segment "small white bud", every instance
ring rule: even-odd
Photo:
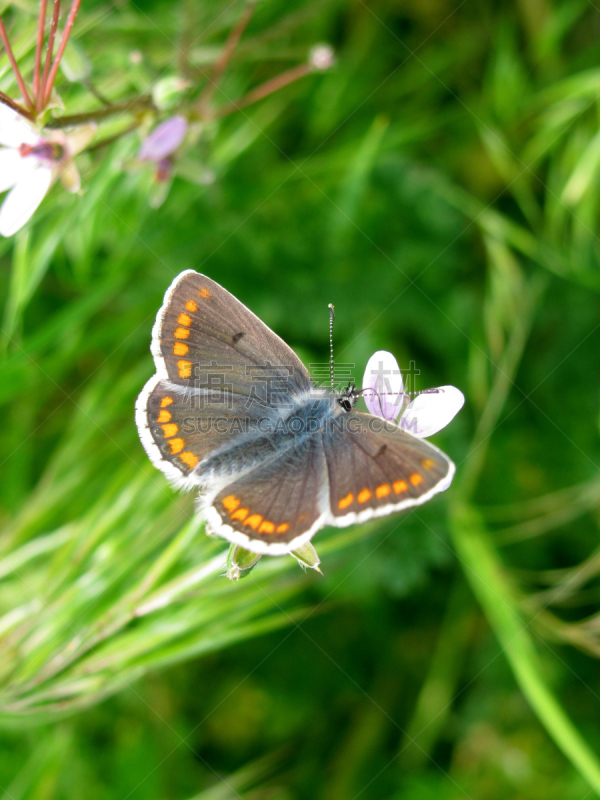
[[[322,71],[329,69],[334,63],[334,52],[332,47],[327,44],[319,44],[310,49],[309,56],[309,63],[316,69]]]

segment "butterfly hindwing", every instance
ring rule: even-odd
[[[207,517],[215,533],[256,552],[268,553],[274,555],[290,552],[309,540],[313,533],[323,525],[327,513],[326,494],[327,484],[325,460],[321,437],[306,438],[302,443],[288,449],[267,463],[252,469],[243,476],[224,487],[207,504]]]
[[[454,464],[434,446],[377,417],[359,412],[352,412],[343,417],[343,427],[324,434],[323,439],[330,493],[331,523],[342,526],[421,504],[448,485],[454,472]]]
[[[153,464],[164,472],[175,484],[183,486],[201,485],[202,481],[196,472],[196,468],[203,459],[219,448],[230,444],[233,438],[249,435],[256,430],[259,420],[264,419],[264,410],[244,397],[225,395],[219,392],[204,392],[172,383],[155,375],[145,386],[136,403],[136,419],[141,440]]]
[[[191,270],[179,274],[167,291],[153,330],[152,351],[159,374],[174,383],[215,390],[230,394],[254,398],[256,402],[280,407],[310,388],[310,376],[294,352],[256,316],[231,294],[213,280]]]

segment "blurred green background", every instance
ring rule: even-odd
[[[143,134],[168,113],[120,114],[103,122],[95,139],[118,138],[79,157],[84,193],[73,198],[56,185],[26,229],[0,245],[3,322],[0,397],[3,409],[0,497],[0,784],[5,798],[269,798],[285,800],[362,798],[582,800],[600,794],[600,707],[599,390],[600,10],[590,2],[401,0],[290,2],[262,0],[211,102],[216,109],[305,59],[313,44],[328,41],[335,49],[336,63],[223,120],[196,127],[163,205],[153,209],[153,171],[134,162]],[[149,463],[132,419],[135,397],[154,370],[149,351],[151,326],[173,276],[189,267],[205,273],[236,295],[292,346],[308,366],[328,360],[328,302],[336,304],[335,359],[354,365],[357,381],[375,349],[391,349],[404,370],[412,360],[420,371],[418,388],[454,383],[467,397],[462,413],[434,441],[456,461],[458,474],[452,489],[414,512],[343,531],[322,530],[315,539],[325,577],[303,573],[291,558],[263,559],[247,579],[232,585],[219,573],[223,544],[206,538],[190,497],[175,493]],[[193,94],[245,6],[239,2],[124,2],[83,4],[57,87],[68,115],[100,107],[88,83],[114,103],[148,92],[163,78],[184,75]],[[37,3],[3,4],[5,22],[24,73],[31,76]],[[18,97],[5,55],[0,52],[0,90]]]

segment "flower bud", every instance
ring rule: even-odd
[[[332,67],[335,61],[333,48],[327,44],[319,44],[310,49],[309,56],[309,63],[316,69],[320,71],[326,70]]]
[[[168,76],[156,82],[152,89],[152,98],[153,102],[158,109],[165,110],[178,106],[181,102],[183,93],[190,85],[190,83],[177,76]]]
[[[247,550],[238,545],[232,544],[228,552],[226,566],[226,575],[230,580],[235,581],[247,576],[252,570],[261,557],[261,555]]]
[[[187,132],[188,126],[186,118],[178,115],[169,118],[160,123],[145,139],[142,144],[138,156],[139,160],[159,162],[171,155],[182,143]]]
[[[309,542],[300,548],[292,552],[291,555],[294,556],[302,568],[311,568],[322,574],[319,568],[320,560],[314,546]]]

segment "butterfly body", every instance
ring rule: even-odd
[[[136,419],[142,443],[153,463],[178,487],[201,489],[200,507],[214,533],[257,553],[279,555],[301,547],[325,523],[341,527],[421,504],[449,485],[455,468],[451,461],[434,446],[377,417],[353,410],[354,396],[348,391],[339,394],[316,387],[295,353],[239,301],[212,280],[191,270],[178,275],[166,294],[153,331],[152,351],[158,373],[143,388],[136,404]]]
[[[195,472],[200,479],[209,482],[214,479],[243,473],[289,450],[301,446],[308,437],[320,435],[337,415],[336,406],[337,398],[333,393],[327,393],[321,398],[315,397],[319,391],[315,386],[314,394],[299,399],[298,407],[292,412],[284,415],[267,416],[259,420],[254,429],[234,438],[202,461]]]

